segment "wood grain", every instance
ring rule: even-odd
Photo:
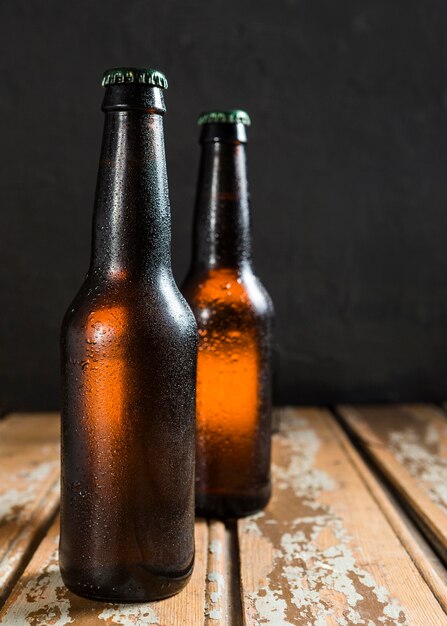
[[[0,425],[0,602],[4,600],[21,571],[48,527],[57,509],[59,500],[59,417],[55,414],[13,414],[3,420]]]
[[[370,406],[360,407],[344,406],[339,408],[340,417],[358,439],[361,445],[399,493],[434,544],[442,559],[447,563],[447,420],[444,413],[436,407],[427,405],[397,405],[393,406]]]
[[[280,433],[274,437],[273,466],[274,489],[272,499],[266,510],[238,523],[244,617],[246,626],[282,626],[316,624],[321,625],[381,624],[385,626],[404,624],[414,626],[447,625],[447,617],[348,455],[333,426],[333,418],[327,411],[315,409],[286,409],[281,412]]]
[[[171,598],[153,603],[131,604],[109,604],[85,600],[74,595],[65,588],[59,573],[58,560],[59,520],[56,520],[26,569],[23,575],[11,594],[0,616],[0,625],[7,626],[28,625],[32,626],[41,625],[63,626],[74,623],[84,626],[92,626],[100,624],[122,624],[140,626],[147,624],[162,626],[188,625],[201,626],[204,622],[205,583],[207,556],[207,523],[202,520],[196,521],[196,558],[194,571],[191,580],[184,590]]]
[[[399,503],[384,483],[380,481],[372,472],[336,421],[331,424],[344,448],[346,453],[356,468],[374,498],[419,571],[443,609],[447,614],[447,572],[442,563],[407,515]]]
[[[230,528],[221,521],[217,520],[209,520],[207,581],[205,611],[205,626],[240,626],[241,622],[240,592],[238,576],[238,558],[234,523],[230,523]]]
[[[112,624],[175,626],[283,626],[300,625],[325,626],[376,625],[447,626],[447,576],[434,554],[402,514],[396,502],[369,469],[331,414],[323,409],[285,409],[277,412],[279,432],[273,437],[273,497],[266,511],[237,522],[237,534],[235,522],[196,520],[196,564],[191,582],[178,596],[156,603],[123,605],[94,602],[75,597],[64,586],[58,570],[58,519],[53,523],[9,597],[0,615],[0,625],[61,626],[73,623],[88,626],[101,623]],[[15,415],[0,423],[0,445],[3,503],[0,532],[0,555],[18,557],[12,564],[12,582],[35,548],[57,507],[59,467],[58,452],[58,420],[49,414],[32,417]],[[442,460],[444,452],[444,415],[432,407],[401,407],[407,424],[408,416],[415,415],[412,434],[391,439],[418,446],[429,444]],[[434,474],[417,474],[412,466],[407,471],[409,481],[425,483],[425,498],[433,504],[432,490],[437,498],[444,496],[439,484],[427,482]],[[381,430],[375,426],[361,431],[374,451],[388,451]],[[343,407],[343,416],[356,414],[352,407]],[[436,476],[442,475],[442,461],[436,469]],[[364,423],[357,416],[349,421]]]

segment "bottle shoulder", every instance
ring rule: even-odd
[[[244,308],[252,310],[256,314],[268,317],[273,315],[273,307],[271,298],[259,279],[250,267],[243,270],[229,268],[214,268],[206,271],[190,272],[183,284],[182,291],[195,313],[200,309],[219,308]]]
[[[188,304],[178,288],[172,276],[166,275],[153,280],[119,281],[93,280],[88,276],[66,312],[62,325],[62,334],[72,331],[79,331],[88,333],[90,328],[95,328],[104,334],[120,334],[122,327],[128,332],[138,333],[147,331],[158,332],[166,331],[182,335],[196,335],[196,325],[194,316]]]

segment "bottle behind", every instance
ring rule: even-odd
[[[197,332],[194,317],[173,280],[170,257],[170,217],[163,134],[164,104],[162,90],[168,84],[160,72],[131,68],[106,71],[103,81],[106,89],[103,107],[105,122],[94,211],[92,259],[87,277],[65,317],[62,330],[62,475],[60,565],[63,580],[70,590],[84,597],[115,602],[149,601],[173,595],[185,585],[192,572],[194,553],[194,441]]]
[[[251,121],[244,111],[207,112],[199,118],[202,150],[194,222],[193,255],[191,267],[183,285],[182,290],[195,315],[199,331],[199,344],[197,378],[196,495],[196,509],[199,514],[211,517],[229,517],[247,515],[263,508],[270,496],[271,398],[270,348],[273,309],[270,297],[253,271],[251,256],[251,229],[246,167],[246,128]]]

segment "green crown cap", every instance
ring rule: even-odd
[[[115,68],[106,70],[103,75],[102,82],[103,87],[116,84],[133,83],[145,84],[166,89],[168,88],[168,83],[164,74],[157,70],[146,68]]]
[[[250,117],[246,111],[238,109],[222,111],[211,111],[203,112],[199,117],[197,122],[199,126],[210,123],[230,123],[232,124],[241,123],[247,126],[251,125]]]

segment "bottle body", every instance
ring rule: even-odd
[[[116,602],[138,602],[164,598],[182,589],[192,572],[194,556],[194,441],[197,332],[194,317],[173,281],[169,253],[169,212],[160,111],[137,110],[107,110],[95,208],[92,264],[86,279],[64,319],[62,330],[62,474],[60,564],[63,580],[72,592],[94,599]],[[150,100],[160,90],[143,86]],[[139,100],[139,86],[135,86],[133,105]],[[115,85],[107,90],[116,95]],[[127,103],[121,94],[120,106]]]
[[[199,332],[196,404],[196,507],[197,513],[210,517],[230,517],[247,515],[264,507],[270,496],[271,400],[271,342],[273,307],[269,296],[253,271],[251,260],[251,237],[246,170],[245,131],[240,126],[218,123],[202,128],[202,153],[195,214],[193,261],[182,290],[195,315]]]
[[[184,283],[183,292],[195,315],[199,332],[199,347],[197,369],[196,416],[196,508],[198,513],[210,517],[223,517],[244,516],[263,508],[270,498],[271,396],[270,348],[271,342],[272,310],[270,298],[248,266],[243,270],[222,268],[210,270],[197,281],[192,274]]]

